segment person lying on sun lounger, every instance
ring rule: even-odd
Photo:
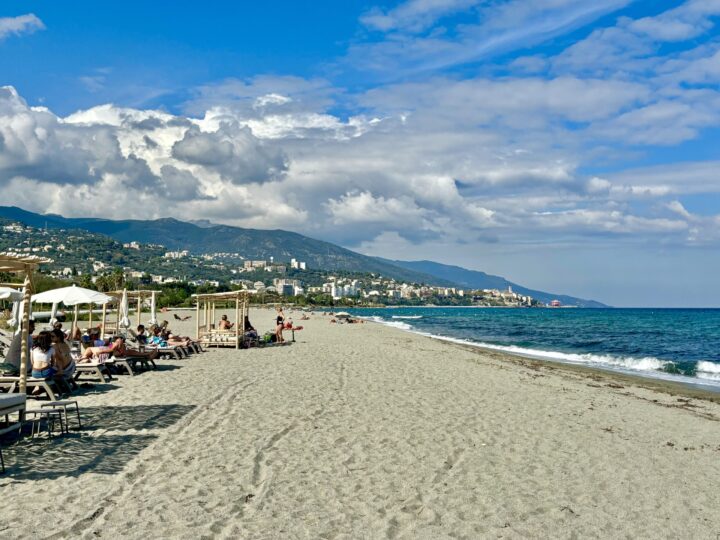
[[[192,346],[196,342],[188,336],[181,336],[173,334],[167,325],[167,321],[163,321],[163,325],[161,327],[160,337],[167,342],[167,345],[173,347],[177,346],[184,347],[188,347]]]
[[[104,347],[88,347],[85,351],[82,358],[77,363],[84,363],[93,361],[93,359],[97,359],[103,355],[111,355],[119,357],[144,357],[154,359],[158,354],[158,350],[144,351],[140,351],[132,349],[128,349],[125,344],[125,338],[122,336],[115,336],[111,345]]]
[[[173,314],[174,318],[179,321],[181,321],[183,322],[188,320],[191,319],[191,315],[185,316],[186,317],[181,317],[176,314]]]

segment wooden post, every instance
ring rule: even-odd
[[[240,301],[239,294],[236,295],[235,310],[235,317],[236,339],[236,349],[240,349],[240,333],[239,335],[241,322],[240,321],[240,308],[239,303]],[[244,337],[244,332],[242,333],[243,337]]]
[[[137,307],[137,325],[139,326],[141,323],[141,315],[142,299],[142,295],[138,296]]]
[[[196,337],[197,341],[200,341],[201,336],[200,335],[200,300],[201,299],[197,298],[196,313]]]
[[[92,317],[93,305],[91,302],[89,305],[89,316],[88,327],[90,328],[94,327],[92,325]],[[102,340],[102,335],[101,338]]]
[[[19,391],[22,395],[26,395],[27,383],[27,370],[30,352],[28,345],[30,311],[31,303],[32,285],[30,275],[31,270],[26,267],[25,272],[23,306],[24,308],[21,335],[22,340],[21,345],[20,378]]]
[[[79,306],[77,303],[74,308],[74,316],[72,332],[72,336],[74,336],[78,327],[79,310]]]
[[[106,322],[107,308],[107,303],[104,303],[102,307],[102,315],[101,332],[101,336],[104,340]]]

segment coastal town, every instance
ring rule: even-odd
[[[512,290],[486,289],[475,290],[404,281],[371,272],[336,272],[310,268],[306,262],[291,257],[289,261],[277,261],[272,257],[265,259],[249,259],[238,253],[222,252],[195,254],[187,250],[168,250],[161,244],[148,244],[135,241],[120,243],[106,236],[81,230],[39,228],[5,220],[0,231],[0,252],[41,255],[54,261],[42,270],[48,277],[58,280],[73,281],[102,290],[110,290],[122,285],[130,288],[159,287],[170,292],[159,300],[170,305],[180,304],[195,292],[220,292],[230,290],[244,290],[266,302],[276,296],[287,301],[303,304],[358,306],[407,305],[441,305],[507,307],[540,307],[544,305],[532,297]],[[185,290],[188,294],[170,294],[177,289]]]

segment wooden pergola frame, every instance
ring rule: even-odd
[[[32,290],[32,273],[37,269],[39,265],[52,262],[52,260],[46,258],[34,256],[20,255],[5,252],[0,254],[0,272],[24,275],[23,284],[24,289],[23,304],[23,318],[21,322],[21,350],[20,377],[19,392],[23,394],[26,393],[27,383],[27,369],[30,351],[28,347],[29,324]]]
[[[116,311],[115,331],[119,331],[119,323],[120,317],[119,304],[125,291],[127,294],[128,304],[129,306],[134,299],[137,305],[137,325],[141,325],[142,309],[143,302],[147,299],[151,299],[162,292],[158,290],[135,290],[129,291],[120,290],[104,293],[109,296],[113,297],[118,305],[118,309]],[[103,312],[102,316],[103,320],[102,327],[102,331],[104,334],[106,326],[106,306],[103,306]]]
[[[191,296],[196,300],[196,326],[197,340],[203,342],[211,342],[207,344],[212,344],[212,335],[222,333],[215,329],[215,317],[216,307],[218,303],[222,303],[235,302],[235,348],[240,349],[241,336],[245,335],[245,320],[249,313],[249,293],[246,291],[233,291],[229,292],[206,294],[196,294]],[[202,325],[200,315],[202,310],[203,316]]]

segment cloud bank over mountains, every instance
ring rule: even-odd
[[[692,0],[650,17],[607,17],[630,2],[621,0],[594,5],[574,0],[487,2],[464,0],[410,0],[389,11],[371,10],[359,21],[374,38],[356,41],[334,69],[364,69],[387,79],[366,89],[340,85],[332,77],[260,76],[246,80],[230,79],[197,87],[174,113],[104,104],[62,117],[47,108],[30,106],[10,85],[0,89],[0,200],[36,211],[113,218],[191,217],[250,227],[291,229],[386,255],[392,240],[407,245],[463,245],[477,243],[590,245],[603,242],[695,246],[714,245],[720,240],[718,215],[693,211],[685,198],[720,197],[719,163],[705,159],[668,164],[663,150],[699,140],[720,121],[720,42],[715,28],[720,2]],[[560,48],[534,50],[531,46],[604,16],[609,22]],[[44,26],[30,16],[0,20],[0,37]],[[522,49],[510,59],[499,53]],[[462,65],[460,72],[444,68]]]

